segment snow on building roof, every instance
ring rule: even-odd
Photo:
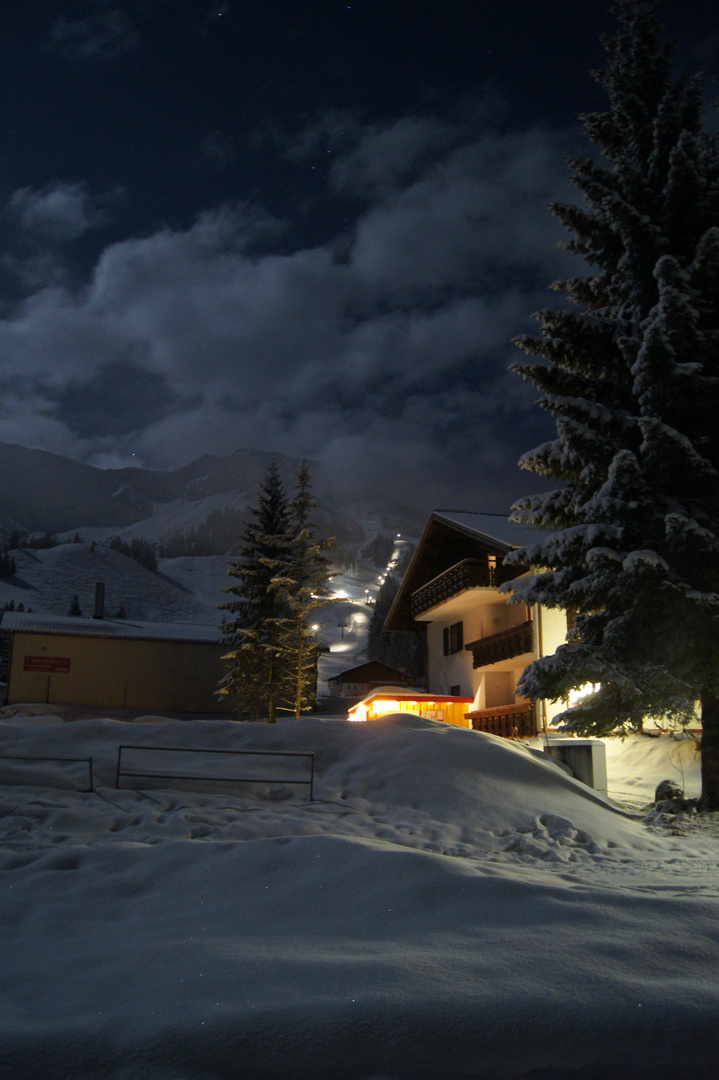
[[[0,627],[1,632],[24,632],[76,636],[89,636],[106,638],[218,643],[220,638],[219,628],[215,626],[178,623],[156,623],[122,619],[98,619],[82,617],[47,615],[23,612],[19,613],[6,611],[3,615]]]
[[[531,526],[515,522],[502,514],[486,513],[446,510],[435,510],[431,517],[444,521],[459,528],[467,533],[487,542],[502,545],[508,549],[523,546],[539,539],[544,535],[543,531]]]

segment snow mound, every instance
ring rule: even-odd
[[[6,1076],[26,1080],[95,1080],[99,1075],[125,1080],[285,1080],[448,1080],[573,1075],[593,1080],[653,1077],[671,1062],[697,1078],[712,1075],[719,980],[719,841],[656,834],[527,749],[496,738],[402,715],[363,725],[313,718],[270,726],[206,720],[172,722],[149,715],[134,725],[106,718],[46,723],[0,723],[0,933],[4,955],[0,1015],[0,1051]],[[305,788],[264,783],[192,791],[193,782],[154,781],[139,791],[113,787],[119,745],[185,747],[192,773],[216,767],[210,751],[235,750],[315,753],[315,800]],[[68,765],[50,757],[92,758],[96,792],[82,792],[67,785]],[[10,780],[15,757],[43,757],[43,787],[29,763],[21,784]]]
[[[521,745],[402,713],[362,725],[312,718],[269,726],[219,721],[170,721],[149,715],[130,725],[106,718],[40,727],[7,725],[2,735],[6,754],[84,759],[92,756],[95,787],[114,788],[118,745],[182,747],[192,749],[315,753],[315,802],[308,803],[309,787],[276,785],[196,784],[175,780],[165,787],[182,793],[182,806],[191,805],[198,824],[203,818],[211,839],[247,839],[276,833],[304,835],[328,831],[375,836],[399,844],[445,854],[464,856],[504,852],[523,857],[570,863],[590,854],[598,859],[616,855],[617,850],[652,851],[658,842],[643,827],[607,800]],[[127,834],[128,799],[132,807],[134,840],[154,843],[183,836],[184,823],[167,821],[167,798],[114,790],[101,798],[85,795],[82,813],[107,819],[109,801],[122,807],[116,830]],[[223,768],[226,758],[184,754],[172,771],[211,776]],[[244,811],[242,822],[215,821],[216,802],[229,794]],[[247,807],[257,803],[260,810],[251,816],[256,830],[247,820]],[[162,789],[162,781],[148,781],[143,787]]]

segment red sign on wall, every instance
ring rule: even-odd
[[[42,673],[70,673],[71,658],[66,657],[29,656],[24,656],[24,671]]]

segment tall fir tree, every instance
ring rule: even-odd
[[[289,560],[282,574],[276,576],[273,585],[286,612],[280,635],[280,659],[284,674],[284,703],[297,717],[316,706],[316,687],[318,652],[314,634],[309,621],[311,613],[330,602],[328,583],[331,577],[331,564],[326,552],[337,544],[333,538],[316,539],[311,521],[311,510],[317,505],[313,497],[311,479],[308,467],[304,462],[297,472],[295,494],[289,505]]]
[[[275,723],[278,704],[286,697],[286,675],[281,658],[283,633],[288,610],[278,591],[275,579],[285,574],[290,558],[290,513],[286,494],[276,463],[272,463],[261,485],[257,507],[250,509],[255,521],[245,526],[239,558],[231,561],[227,572],[237,581],[226,589],[235,598],[220,606],[234,617],[223,626],[223,634],[228,650],[224,657],[229,665],[218,691],[221,695],[230,695],[236,700],[238,713],[248,713],[255,722],[266,716],[269,723]]]
[[[384,625],[400,586],[401,577],[389,572],[378,591],[369,626],[366,653],[368,660],[377,660],[410,676],[416,686],[424,685],[426,668],[426,640],[424,634],[403,632],[384,632]]]
[[[542,391],[541,404],[556,420],[556,438],[523,456],[520,465],[562,484],[553,491],[518,502],[514,517],[552,531],[510,558],[544,569],[510,584],[514,601],[570,609],[576,614],[567,645],[527,668],[517,689],[526,696],[562,700],[578,684],[600,684],[600,690],[563,715],[565,727],[579,733],[603,734],[619,726],[638,728],[647,715],[691,718],[699,701],[702,721],[702,784],[704,805],[719,810],[719,425],[719,138],[704,131],[699,80],[676,79],[672,73],[673,46],[662,44],[656,4],[618,0],[619,33],[606,43],[609,55],[605,69],[596,76],[610,98],[608,112],[583,116],[584,130],[605,158],[570,161],[574,183],[584,195],[584,205],[554,205],[552,209],[572,235],[566,246],[586,259],[590,273],[557,284],[574,306],[540,313],[541,336],[520,338],[519,345],[539,361],[517,363],[513,368]]]

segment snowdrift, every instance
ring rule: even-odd
[[[7,1077],[195,1079],[238,1077],[352,1080],[523,1076],[650,1077],[670,1063],[697,1077],[713,1075],[719,983],[717,938],[719,842],[707,834],[662,836],[520,746],[413,717],[395,716],[365,726],[308,718],[271,727],[207,721],[124,724],[104,718],[65,724],[52,717],[0,724],[5,755],[93,756],[97,793],[12,785],[0,788],[0,909],[4,956],[0,1051]],[[265,785],[214,794],[154,786],[138,791],[113,789],[116,748],[121,743],[201,748],[313,751],[317,757],[316,801],[309,803],[304,789]]]

